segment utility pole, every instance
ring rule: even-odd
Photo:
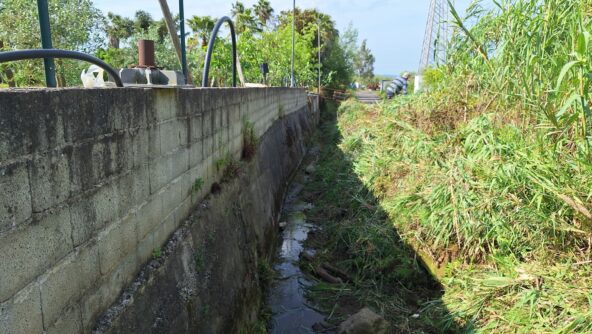
[[[42,45],[43,49],[53,49],[51,35],[49,15],[48,4],[47,0],[37,0],[38,8],[38,13],[40,25],[41,37]],[[55,64],[53,58],[44,58],[44,62],[46,82],[47,87],[57,87],[55,71]]]
[[[291,87],[295,87],[295,36],[295,23],[296,11],[295,13],[296,7],[296,0],[293,0],[292,31],[292,45],[291,66]]]

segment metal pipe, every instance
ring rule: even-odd
[[[50,26],[48,5],[47,0],[37,0],[38,8],[38,13],[40,26],[42,47],[45,49],[53,49],[51,35],[51,31]],[[56,77],[55,72],[55,64],[53,58],[44,58],[44,62],[46,82],[47,87],[57,87]]]
[[[292,31],[292,45],[291,66],[291,87],[295,87],[295,23],[296,11],[295,13],[296,7],[296,0],[293,0],[293,4]]]
[[[104,69],[114,80],[118,88],[124,86],[119,75],[115,69],[100,59],[87,54],[75,51],[71,51],[55,49],[34,49],[32,50],[24,50],[4,52],[0,52],[0,63],[28,59],[51,58],[64,58],[82,60],[96,65]]]
[[[156,68],[155,57],[155,44],[153,40],[138,40],[137,44],[138,48],[138,67],[143,68]]]
[[[185,77],[185,84],[188,84],[188,80],[189,76],[187,64],[186,48],[185,33],[185,28],[184,5],[184,0],[179,0],[179,14],[180,18],[181,52],[181,59],[182,71]]]
[[[212,32],[207,51],[205,61],[202,83],[203,87],[209,87],[209,72],[210,68],[211,58],[215,43],[219,30],[224,22],[227,22],[230,28],[232,43],[232,57],[233,74],[232,72],[233,87],[237,87],[237,56],[236,37],[234,25],[232,21],[229,17],[225,16],[218,20]]]

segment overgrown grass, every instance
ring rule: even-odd
[[[370,108],[350,102],[342,105],[338,121],[343,140],[340,146],[364,185],[371,190],[404,240],[430,259],[445,288],[444,303],[451,313],[449,319],[466,324],[466,330],[491,333],[592,333],[592,258],[592,165],[590,143],[590,110],[592,2],[588,0],[516,0],[495,2],[490,10],[476,0],[470,8],[468,18],[464,20],[454,13],[459,29],[451,46],[449,63],[429,72],[429,93]]]
[[[305,200],[313,202],[316,208],[307,215],[308,219],[319,223],[323,230],[307,241],[309,245],[319,250],[314,263],[307,263],[309,271],[313,272],[315,267],[324,262],[333,264],[351,275],[351,281],[339,286],[323,283],[316,284],[310,291],[311,297],[329,314],[331,322],[338,323],[365,306],[370,306],[393,323],[393,333],[440,333],[455,332],[456,324],[448,321],[447,312],[439,301],[442,288],[426,270],[417,254],[400,238],[378,200],[355,172],[352,157],[346,156],[339,145],[342,139],[336,123],[336,109],[329,108],[322,113],[322,127],[315,140],[321,147],[318,165],[314,178],[305,188],[305,193],[309,194]],[[428,309],[421,309],[428,303],[433,306]],[[344,103],[342,110],[351,105]],[[355,113],[355,107],[350,112]]]
[[[353,164],[355,172],[376,197],[403,239],[413,245],[418,253],[426,254],[445,286],[444,302],[451,312],[450,320],[465,323],[470,330],[475,323],[482,332],[543,333],[569,327],[566,332],[592,330],[590,274],[590,236],[585,203],[589,200],[591,170],[575,160],[559,160],[541,144],[539,134],[508,123],[494,113],[479,115],[446,131],[425,130],[418,126],[421,115],[393,105],[372,109],[349,102],[342,106],[339,123],[344,139],[341,147]]]
[[[379,106],[364,106],[351,101],[341,105],[337,122],[341,139],[337,156],[326,165],[341,172],[325,175],[322,181],[332,187],[337,214],[329,217],[340,222],[329,224],[328,243],[335,254],[346,254],[341,260],[359,279],[351,292],[340,290],[358,301],[378,307],[396,324],[406,324],[410,301],[404,294],[393,293],[389,286],[401,284],[412,291],[426,291],[408,283],[411,276],[398,276],[405,264],[413,272],[413,262],[390,266],[398,258],[416,254],[422,257],[443,285],[445,294],[441,297],[419,292],[419,313],[424,325],[400,329],[409,332],[442,332],[447,328],[461,332],[496,333],[592,333],[592,161],[590,144],[592,64],[590,38],[592,30],[592,0],[501,0],[487,8],[477,1],[472,4],[465,19],[453,13],[458,29],[451,45],[448,64],[427,72],[428,93],[414,97],[407,97]],[[354,177],[343,177],[338,158],[350,165]],[[407,243],[415,251],[403,250]]]

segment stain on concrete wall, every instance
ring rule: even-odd
[[[124,289],[134,281],[141,269],[165,243],[223,175],[218,162],[224,159],[240,159],[243,141],[242,131],[246,121],[251,122],[257,136],[262,138],[280,117],[301,111],[308,104],[305,91],[279,88],[261,89],[131,89],[71,90],[14,90],[0,92],[0,326],[1,333],[69,333],[90,332],[101,314],[116,302]]]

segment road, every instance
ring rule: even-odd
[[[375,92],[371,91],[357,91],[355,95],[357,99],[361,102],[365,104],[374,104],[379,102],[380,98]]]

